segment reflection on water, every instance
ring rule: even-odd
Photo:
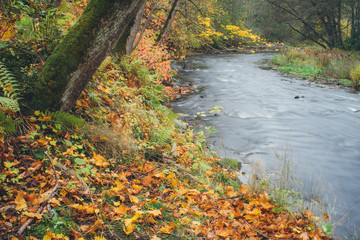
[[[337,235],[341,236],[346,233],[354,234],[354,230],[360,230],[360,99],[360,95],[350,93],[343,89],[314,85],[302,80],[287,79],[275,72],[261,69],[256,63],[260,60],[271,58],[270,54],[236,55],[208,55],[196,56],[191,59],[194,70],[180,70],[178,77],[185,83],[191,83],[199,86],[200,91],[186,97],[173,105],[174,111],[188,114],[192,116],[199,112],[208,112],[214,106],[223,106],[223,113],[217,114],[209,114],[201,119],[218,130],[217,134],[211,137],[211,142],[220,155],[234,158],[250,163],[256,160],[263,161],[268,172],[275,171],[279,161],[274,157],[274,153],[287,156],[293,163],[293,174],[302,181],[301,187],[306,194],[304,198],[313,198],[323,192],[324,196],[318,196],[325,200],[328,213],[332,215],[332,222],[342,221],[343,225],[336,227]]]

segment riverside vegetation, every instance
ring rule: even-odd
[[[343,51],[339,49],[323,49],[316,47],[307,47],[301,48],[289,47],[282,50],[280,54],[274,56],[271,61],[274,68],[280,71],[307,78],[314,81],[324,83],[329,83],[343,86],[350,87],[356,90],[360,90],[360,56],[358,52]]]
[[[175,27],[163,46],[155,41],[159,28],[166,19],[166,12],[158,11],[131,56],[126,56],[112,53],[103,61],[70,113],[58,111],[41,111],[31,108],[27,103],[33,93],[34,83],[39,76],[47,58],[87,5],[87,1],[62,1],[61,6],[54,7],[52,1],[4,1],[1,14],[0,76],[2,93],[0,100],[0,239],[78,239],[154,239],[329,239],[330,225],[321,221],[309,211],[292,212],[286,199],[288,191],[265,192],[271,188],[261,188],[251,191],[237,179],[240,165],[229,159],[221,159],[206,148],[206,133],[198,132],[182,123],[172,111],[166,107],[166,103],[191,89],[177,87],[172,81],[175,71],[170,68],[171,59],[181,58],[192,49],[225,44],[237,47],[258,44],[265,41],[247,29],[228,25],[221,32],[211,23],[221,10],[216,1],[199,1],[200,7],[211,15],[194,17],[200,28],[184,33],[183,29],[187,29],[187,18],[179,18],[173,23]],[[156,6],[160,1],[150,1],[145,10],[150,16],[152,6]],[[170,9],[172,3],[164,1],[159,9]],[[197,12],[193,6],[187,9],[188,13]],[[180,45],[180,41],[189,46]]]

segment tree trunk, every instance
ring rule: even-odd
[[[152,16],[152,15],[156,9],[157,6],[159,2],[159,0],[156,0],[156,1],[153,6],[147,18],[147,20],[145,24],[144,24],[140,33],[135,43],[133,43],[132,50],[132,51],[136,49],[136,48],[140,42],[150,21]],[[130,55],[132,52],[129,53],[129,54]]]
[[[175,17],[176,11],[179,5],[181,0],[175,0],[173,3],[170,11],[163,27],[160,31],[159,35],[157,39],[158,44],[161,45],[167,34],[173,21]]]
[[[142,5],[147,0],[90,0],[86,8],[76,24],[70,29],[64,38],[51,55],[46,62],[41,74],[39,81],[35,83],[36,93],[32,102],[32,106],[43,111],[44,109],[68,111],[72,108],[81,93],[99,66],[112,49],[118,40],[124,33],[129,24],[131,23]]]
[[[137,34],[138,33],[140,24],[143,17],[146,5],[146,4],[145,0],[144,3],[141,7],[134,21],[134,24],[131,29],[130,34],[127,40],[126,45],[126,54],[129,55],[133,52],[134,48],[134,44]]]

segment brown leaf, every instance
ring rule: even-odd
[[[304,240],[309,240],[309,236],[308,235],[306,232],[303,232],[300,236],[301,239]]]

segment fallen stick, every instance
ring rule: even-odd
[[[9,206],[1,207],[0,209],[0,213],[4,213],[11,209],[15,209],[16,205],[7,205]]]
[[[225,200],[232,199],[241,198],[245,195],[241,194],[238,194],[240,195],[237,195],[229,197],[225,197],[218,199],[221,200]]]
[[[32,167],[27,170],[21,174],[20,175],[21,178],[23,179],[29,176],[38,170],[42,167],[42,164],[38,164],[34,167]]]
[[[256,229],[250,225],[247,221],[247,219],[246,221],[243,217],[243,219],[246,223],[251,229],[259,234],[265,238],[269,239],[269,237],[262,233],[257,229]]]

